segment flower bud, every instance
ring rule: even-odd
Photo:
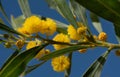
[[[23,40],[19,40],[16,42],[16,46],[20,49],[24,46],[24,41]]]

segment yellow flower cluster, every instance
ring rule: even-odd
[[[58,34],[52,39],[55,41],[59,42],[70,43],[70,40],[67,35],[66,35],[62,33]],[[58,50],[66,47],[66,45],[63,45],[55,44],[53,45],[56,50]]]
[[[53,58],[51,64],[53,68],[54,71],[60,72],[64,71],[69,68],[70,64],[70,61],[68,57],[66,56],[61,56]]]
[[[28,18],[27,18],[22,26],[23,27],[18,28],[18,32],[25,34],[31,34],[40,32],[40,33],[48,35],[52,35],[56,30],[56,22],[49,18],[48,18],[45,20],[43,20],[36,16],[32,16]]]
[[[78,34],[76,29],[71,25],[69,25],[67,30],[68,32],[68,34],[72,40],[79,40],[80,38],[79,34]]]
[[[87,29],[86,27],[79,23],[78,24],[79,28],[78,26],[77,30],[71,25],[69,25],[67,30],[68,34],[72,40],[80,40],[81,36],[85,34]]]

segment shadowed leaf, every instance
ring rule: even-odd
[[[83,6],[97,15],[106,19],[116,24],[120,24],[120,10],[119,9],[120,5],[120,1],[118,0],[108,0],[110,1],[106,0],[88,0],[90,1],[86,0],[74,0],[76,1]]]

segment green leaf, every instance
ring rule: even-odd
[[[69,53],[68,57],[70,60],[70,65],[68,69],[66,70],[65,71],[65,76],[63,77],[69,77],[71,72],[72,60],[72,53]]]
[[[73,25],[76,29],[78,27],[75,19],[72,13],[72,12],[69,7],[66,1],[67,0],[46,0],[50,7],[51,7],[55,9],[61,14],[62,14],[62,16],[66,18],[69,22],[69,24],[70,22],[72,26]]]
[[[74,0],[76,1],[83,6],[97,15],[106,19],[107,20],[108,20],[116,24],[120,24],[120,9],[119,11],[120,5],[120,1],[118,0],[108,0],[110,1],[106,0],[88,0],[90,1],[86,0]]]
[[[111,52],[109,50],[107,51],[101,56],[97,59],[96,60],[87,70],[83,75],[82,77],[100,77],[101,72],[103,67],[105,63],[109,53]]]
[[[78,17],[78,18],[86,27],[88,25],[86,13],[86,9],[75,1],[76,0],[70,0],[70,10],[71,8],[76,17]]]
[[[67,26],[69,26],[59,21],[55,20],[57,24],[57,32],[67,34]]]
[[[35,47],[25,51],[25,52],[22,53],[13,58],[9,63],[5,65],[5,66],[0,72],[0,77],[17,77],[24,71],[27,64],[30,60],[32,60],[37,53],[46,46],[48,45],[48,43],[44,43],[46,44],[43,44],[40,46]]]
[[[0,23],[0,29],[7,32],[16,34],[24,36],[26,36],[22,34],[13,29],[9,27],[4,24]]]
[[[2,0],[0,0],[0,10],[3,15],[9,24],[10,24],[10,22],[9,18],[6,13],[4,9],[2,4]]]
[[[18,0],[19,5],[22,12],[25,18],[32,16],[31,15],[31,10],[30,9],[28,0]]]
[[[99,33],[103,31],[102,26],[97,15],[91,12],[90,13],[90,18],[91,16],[92,23],[94,27],[98,32]]]
[[[0,70],[2,70],[12,59],[16,56],[17,56],[20,51],[21,50],[16,49],[16,50],[6,61],[3,65],[1,69]]]
[[[75,45],[76,46],[72,46],[58,50],[53,51],[53,52],[44,56],[39,59],[42,60],[47,60],[61,55],[68,53],[70,53],[77,50],[87,48],[90,46],[87,46]]]
[[[13,29],[17,30],[20,26],[21,27],[25,20],[25,19],[24,15],[22,15],[20,16],[16,18],[15,19],[12,15],[11,18],[11,22]]]

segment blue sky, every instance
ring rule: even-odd
[[[93,61],[97,58],[103,53],[106,51],[106,48],[96,47],[98,48],[94,48],[88,49],[87,53],[83,54],[76,52],[73,54],[72,65],[72,69],[70,77],[80,77],[85,71]],[[37,15],[41,15],[43,16],[52,18],[68,24],[68,22],[64,19],[54,10],[49,9],[47,4],[46,4],[45,0],[29,0],[32,13]],[[109,55],[104,67],[102,73],[101,77],[119,77],[120,75],[119,73],[120,69],[118,68],[120,64],[120,57],[115,56],[114,51],[112,51]],[[52,70],[51,63],[50,59],[49,61],[26,76],[24,77],[64,77],[64,72],[58,73]],[[3,1],[3,5],[9,17],[11,16],[9,15],[14,15],[16,17],[22,14],[19,7],[17,1],[19,0],[12,0],[14,1],[8,0],[1,0]],[[102,22],[103,29],[108,35],[108,41],[112,43],[117,43],[114,32],[114,28],[112,24],[112,23],[101,18],[100,17],[101,24]],[[11,49],[7,49],[2,45],[0,45],[0,68],[10,54],[12,54],[13,50]],[[91,21],[88,15],[88,21],[91,29],[93,33],[97,35],[98,34],[96,30],[92,27]],[[4,18],[0,12],[0,18],[2,18],[5,22],[8,26],[9,25]],[[30,64],[38,63],[37,61],[33,60]],[[0,31],[1,32],[0,34],[4,32]],[[89,15],[89,12],[88,13]]]

